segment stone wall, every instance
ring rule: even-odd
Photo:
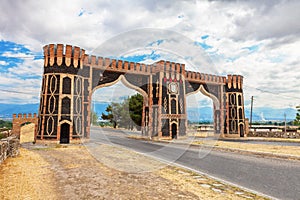
[[[14,157],[18,155],[19,153],[19,148],[20,144],[18,139],[15,137],[9,137],[0,140],[0,164],[8,157]]]
[[[299,130],[297,131],[298,130],[291,132],[287,132],[285,133],[281,131],[250,131],[248,135],[248,137],[265,137],[282,138],[294,138],[299,139],[300,137],[300,132]]]
[[[13,135],[19,138],[20,138],[20,134],[21,126],[25,124],[26,123],[31,123],[35,124],[35,132],[37,131],[38,119],[37,114],[35,113],[32,115],[30,112],[27,116],[27,114],[13,114],[13,122],[12,120],[13,125],[12,126],[12,130],[11,135]]]

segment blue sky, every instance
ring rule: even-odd
[[[175,56],[178,48],[171,54],[160,49],[175,45],[168,34],[153,38],[144,44],[144,51],[134,51],[126,52],[118,57],[126,60],[149,63],[164,59],[186,63],[187,68],[203,72],[210,71],[221,75],[234,74],[240,74],[244,76],[245,107],[249,107],[250,98],[254,95],[256,107],[270,107],[285,108],[294,107],[300,103],[300,60],[299,56],[300,46],[300,25],[296,19],[300,19],[300,1],[240,1],[236,2],[218,1],[133,1],[129,2],[125,1],[112,2],[106,1],[88,2],[79,0],[65,1],[54,0],[50,2],[38,2],[31,0],[24,2],[13,2],[5,0],[1,3],[0,14],[0,103],[38,103],[43,64],[42,55],[42,48],[45,44],[52,43],[72,44],[84,48],[88,54],[94,54],[96,48],[110,39],[123,33],[138,29],[144,29],[158,28],[164,30],[172,30],[188,38],[192,42],[190,47],[182,46],[186,55],[179,59]],[[115,95],[119,98],[129,93],[124,88],[112,94],[94,98],[100,101],[108,101],[113,100],[111,95]],[[203,65],[194,62],[198,52],[209,58],[212,63]],[[210,104],[202,95],[197,95],[189,105]],[[142,41],[144,35],[137,35],[132,38],[132,47]],[[115,90],[123,87],[115,86]],[[104,93],[109,89],[103,89]],[[116,8],[120,8],[116,13]]]

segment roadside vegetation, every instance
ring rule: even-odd
[[[4,128],[11,129],[12,127],[12,123],[13,122],[9,121],[0,120],[0,128]]]
[[[295,120],[294,121],[294,125],[296,125],[300,126],[300,105],[296,107],[297,111]]]
[[[9,130],[13,129],[12,128],[12,123],[13,122],[9,121],[0,120],[0,139],[4,138],[8,136]]]
[[[92,113],[92,120],[93,124],[97,124],[102,127],[106,127],[108,126],[116,128],[118,127],[132,130],[134,128],[140,130],[142,120],[143,98],[139,93],[135,95],[131,96],[126,99],[121,103],[115,103],[113,102],[106,107],[105,113],[102,113],[101,118],[107,121],[97,122],[98,118],[97,113]],[[285,126],[285,121],[280,122],[272,121],[259,121],[251,123],[254,125],[264,125]],[[297,112],[295,120],[286,122],[286,126],[300,126],[300,106],[297,106]],[[188,120],[188,125],[207,125],[214,123],[211,121],[201,121],[197,122]]]

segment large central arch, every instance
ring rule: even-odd
[[[209,90],[205,88],[203,84],[201,84],[200,83],[199,88],[192,92],[188,93],[187,92],[187,96],[191,96],[190,95],[199,93],[199,92],[208,97],[212,100],[213,104],[213,109],[214,127],[214,132],[218,134],[222,133],[221,132],[221,128],[222,128],[220,123],[222,119],[221,118],[220,112],[221,106],[220,100],[213,94],[208,91]]]
[[[244,116],[243,93],[242,87],[243,77],[238,75],[219,76],[199,73],[185,70],[185,65],[168,61],[160,61],[149,65],[87,55],[84,50],[77,47],[50,44],[44,47],[44,70],[41,93],[41,97],[39,113],[39,121],[37,135],[37,139],[51,139],[60,141],[62,128],[64,129],[69,128],[68,134],[70,141],[84,137],[89,139],[90,127],[91,99],[94,90],[98,88],[112,85],[121,80],[124,85],[137,91],[143,95],[144,99],[142,127],[143,134],[152,137],[172,139],[186,134],[187,121],[186,106],[186,96],[195,92],[201,92],[213,99],[214,105],[215,127],[215,133],[222,136],[233,137],[238,137],[244,134]]]
[[[139,87],[132,84],[126,79],[125,75],[121,74],[116,80],[112,80],[111,82],[107,82],[102,84],[101,83],[97,86],[93,88],[91,93],[90,94],[90,99],[92,99],[92,97],[95,91],[101,88],[112,86],[120,82],[125,86],[130,89],[134,90],[143,96],[143,103],[142,120],[142,125],[144,122],[145,116],[145,108],[149,106],[148,103],[149,102],[148,98],[148,94],[143,90]],[[145,126],[143,126],[141,127],[142,135],[145,131]],[[101,78],[103,79],[110,78],[108,77],[107,77],[102,74],[101,73]]]

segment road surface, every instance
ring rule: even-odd
[[[99,144],[103,143],[117,145],[148,155],[155,158],[187,167],[201,173],[205,173],[209,175],[251,190],[267,195],[273,198],[282,199],[300,199],[300,162],[273,158],[265,158],[252,155],[244,155],[235,153],[223,152],[212,150],[203,149],[198,147],[192,147],[175,144],[166,144],[125,138],[128,133],[118,130],[107,129],[92,127],[91,130],[91,143]]]

